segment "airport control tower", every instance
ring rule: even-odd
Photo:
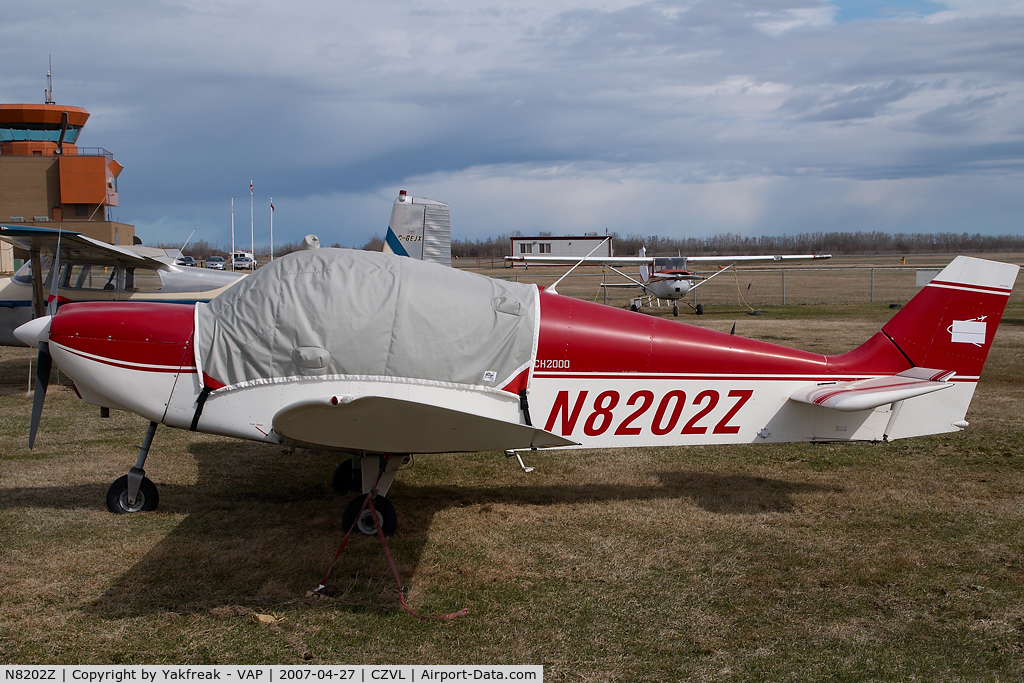
[[[45,104],[0,104],[0,223],[29,225],[72,230],[106,243],[132,245],[134,240],[134,226],[111,221],[110,208],[118,204],[117,179],[123,168],[106,149],[95,147],[78,147],[76,141],[90,115],[84,108],[54,104],[48,88]],[[12,252],[9,245],[5,245],[5,251],[0,254],[0,271],[12,271],[15,257],[26,257]]]

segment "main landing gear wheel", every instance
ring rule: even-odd
[[[377,495],[373,502],[384,536],[393,536],[397,528],[397,514],[392,504],[385,497]],[[342,523],[346,532],[351,526],[365,499],[365,494],[353,498],[347,506],[343,514]],[[365,535],[376,535],[376,528],[368,506],[363,512],[356,526],[356,530]]]
[[[341,463],[336,469],[333,476],[332,483],[333,488],[336,493],[341,494],[347,493],[353,491],[359,491],[362,489],[361,468],[355,468],[351,458]]]
[[[704,313],[704,308],[703,304],[697,304],[695,308],[695,311],[696,315],[703,315]]]
[[[106,499],[107,507],[110,512],[117,514],[127,514],[146,511],[154,511],[158,506],[159,498],[158,490],[151,480],[143,478],[134,504],[129,504],[128,497],[128,475],[124,475],[116,480],[108,489]]]

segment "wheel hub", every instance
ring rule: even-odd
[[[128,494],[127,490],[120,492],[119,500],[120,506],[127,512],[132,513],[141,511],[144,508],[146,499],[141,490],[136,494],[135,502],[134,505],[129,504]]]
[[[359,518],[357,525],[358,530],[365,535],[376,535],[377,532],[371,511],[367,509],[362,512]],[[383,527],[383,519],[380,513],[376,513],[378,523]]]

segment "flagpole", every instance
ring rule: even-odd
[[[231,253],[230,257],[231,261],[231,270],[234,271],[234,262],[235,242],[234,221],[233,198],[232,196],[231,201]]]
[[[253,217],[253,184],[251,179],[250,184],[250,217],[251,239],[251,252],[254,262],[255,260],[254,240]]]
[[[274,206],[272,198],[271,196],[270,203],[270,261],[273,261],[274,257],[273,227]]]

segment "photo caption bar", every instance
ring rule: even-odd
[[[27,665],[2,665],[0,683],[14,682],[51,681],[57,683],[174,683],[188,681],[227,681],[243,683],[285,683],[289,681],[325,681],[329,683],[390,681],[443,683],[451,681],[526,681],[539,683],[543,681],[543,667],[539,665],[403,665],[399,666],[339,665],[326,666],[312,665],[251,666],[203,665],[178,666],[172,665],[69,665],[49,666]]]

